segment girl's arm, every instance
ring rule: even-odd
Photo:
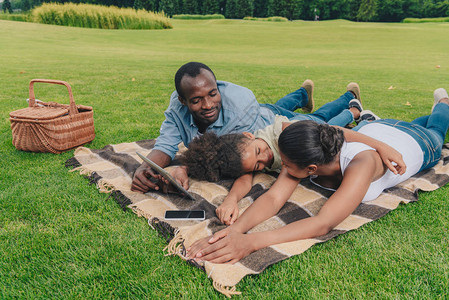
[[[253,177],[253,173],[247,173],[236,179],[230,191],[226,197],[221,205],[216,209],[216,213],[221,222],[227,225],[232,225],[238,217],[239,212],[237,203],[251,190]]]
[[[377,175],[383,172],[383,167],[378,154],[374,151],[364,151],[357,155],[350,164],[345,171],[345,175],[341,184],[337,190],[327,201],[316,216],[300,220],[274,230],[247,234],[243,234],[241,230],[247,228],[242,223],[238,224],[240,219],[235,223],[236,230],[223,230],[215,234],[213,238],[209,241],[211,245],[197,251],[196,257],[216,263],[235,263],[252,252],[271,245],[304,239],[317,237],[325,234],[334,228],[350,215],[361,202],[368,189],[370,184]],[[249,225],[250,223],[245,220],[244,224]]]
[[[358,142],[363,143],[375,149],[379,153],[380,157],[385,165],[395,174],[404,174],[406,170],[406,165],[403,159],[401,154],[396,150],[390,146],[382,142],[358,132],[348,129],[337,126],[333,126],[342,130],[344,134],[345,140],[348,142]],[[392,164],[394,161],[395,165]]]

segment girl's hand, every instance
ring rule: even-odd
[[[181,184],[184,189],[188,190],[189,186],[189,181],[187,173],[187,167],[183,166],[177,166],[170,170],[170,175],[180,184]]]
[[[233,224],[236,220],[238,218],[239,212],[238,206],[236,202],[234,201],[226,201],[226,198],[225,200],[216,210],[216,214],[220,221],[228,226]]]

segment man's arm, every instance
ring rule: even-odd
[[[136,191],[144,193],[149,191],[150,189],[159,190],[158,182],[161,178],[160,174],[156,174],[146,162],[143,162],[141,166],[136,169],[133,179],[131,189],[132,191]],[[147,157],[158,165],[163,168],[169,165],[171,161],[171,157],[163,152],[159,150],[153,150]]]

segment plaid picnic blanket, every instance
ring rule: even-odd
[[[235,287],[242,278],[250,274],[259,274],[270,265],[303,252],[315,244],[324,242],[346,232],[378,219],[397,207],[401,203],[417,202],[418,190],[431,191],[443,186],[449,182],[449,143],[444,146],[442,157],[436,166],[420,173],[399,185],[384,191],[375,201],[360,204],[356,210],[340,224],[325,236],[274,245],[254,252],[234,265],[216,264],[205,262],[201,265],[193,261],[186,260],[185,249],[195,241],[219,231],[225,227],[216,217],[215,209],[224,199],[232,185],[232,181],[223,181],[216,183],[190,180],[189,192],[194,195],[196,202],[175,194],[165,194],[157,192],[137,193],[130,190],[133,173],[142,161],[137,155],[136,150],[146,156],[154,146],[155,140],[143,140],[137,142],[108,145],[98,150],[81,147],[75,150],[74,157],[66,161],[66,166],[89,177],[91,183],[95,183],[100,192],[106,192],[118,202],[123,209],[130,208],[139,216],[147,218],[152,227],[157,230],[167,238],[168,245],[165,250],[170,254],[175,254],[192,264],[204,270],[213,281],[214,288],[229,297],[234,294],[239,294]],[[291,197],[278,214],[255,227],[250,231],[255,232],[278,228],[295,221],[315,215],[332,193],[311,184],[306,178],[298,186]],[[254,177],[252,190],[239,203],[240,214],[275,182],[276,174],[259,173]],[[206,221],[165,221],[163,218],[165,211],[171,209],[200,209],[206,211]]]

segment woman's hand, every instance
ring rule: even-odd
[[[237,202],[231,199],[226,198],[223,202],[216,210],[216,214],[220,221],[228,226],[233,224],[236,220],[238,218],[239,212],[238,206]]]
[[[208,246],[205,243],[206,238],[198,241],[188,249],[188,257],[190,258],[204,260],[214,263],[223,263],[234,264],[251,253],[256,250],[254,244],[253,239],[251,234],[243,234],[239,232],[231,230],[227,230],[228,228],[218,232],[211,238],[207,242]]]
[[[230,231],[232,231],[233,230],[228,227],[215,233],[214,235],[206,237],[195,242],[189,247],[187,249],[187,257],[190,258],[195,258],[199,252],[206,248],[211,244],[228,235]]]

